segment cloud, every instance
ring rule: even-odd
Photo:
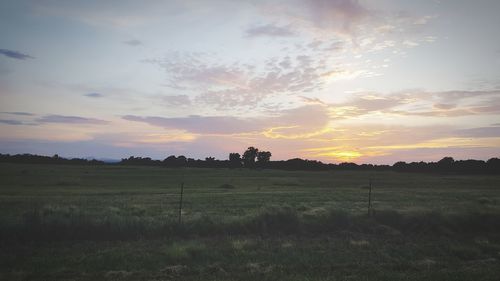
[[[150,116],[145,117],[132,115],[123,116],[122,118],[129,121],[142,122],[155,126],[170,129],[182,130],[196,134],[223,134],[227,135],[236,134],[261,134],[265,136],[277,138],[291,136],[295,137],[310,134],[324,128],[328,123],[328,114],[326,108],[320,105],[310,105],[282,111],[276,116],[244,118],[229,116],[203,116],[193,115],[185,117],[178,117],[170,118],[166,117]]]
[[[99,125],[104,125],[109,123],[109,121],[101,120],[102,119],[88,118],[76,116],[51,115],[47,115],[40,118],[36,119],[37,122],[44,123],[55,123],[74,124],[78,124]]]
[[[136,46],[142,45],[143,44],[142,41],[136,39],[133,39],[129,40],[122,42],[127,45],[135,47]]]
[[[287,44],[282,53],[266,56],[269,52],[262,50],[258,57],[251,58],[247,61],[233,60],[229,56],[210,53],[172,53],[163,58],[148,60],[162,68],[167,76],[167,85],[177,90],[189,93],[193,102],[221,110],[244,108],[259,108],[264,102],[278,96],[303,95],[323,90],[327,84],[345,80],[373,77],[384,74],[380,69],[387,66],[387,62],[382,63],[353,59],[357,55],[369,52],[379,52],[383,50],[403,48],[405,40],[422,43],[419,39],[414,37],[424,35],[407,31],[405,26],[414,26],[414,15],[402,14],[373,10],[354,0],[323,0],[297,1],[291,0],[259,5],[264,16],[268,16],[268,21],[251,26],[245,30],[245,37],[260,37],[264,36],[279,37],[295,35],[301,38],[294,44]],[[389,24],[394,18],[394,30],[389,35],[375,30],[381,26]]]
[[[454,131],[455,134],[462,137],[472,137],[476,138],[479,137],[483,138],[496,137],[500,137],[500,126],[493,126],[489,127],[481,127],[465,129],[462,129]]]
[[[6,49],[0,49],[0,54],[15,59],[22,60],[29,59],[33,59],[35,58],[31,56],[20,52]]]
[[[24,123],[22,121],[10,119],[0,119],[0,123],[11,125],[24,125]]]
[[[23,120],[9,119],[0,119],[0,123],[7,124],[7,125],[20,126],[26,125],[31,126],[38,125],[38,123],[22,121]]]
[[[162,96],[162,100],[166,105],[171,106],[187,106],[191,104],[191,100],[189,96],[187,95],[171,95],[167,96]]]
[[[199,103],[212,106],[218,109],[233,109],[239,107],[248,107],[254,108],[266,98],[282,94],[301,94],[321,90],[334,71],[343,72],[336,66],[332,66],[320,56],[309,55],[285,55],[281,57],[273,57],[266,59],[260,63],[248,64],[238,62],[228,63],[223,63],[221,59],[204,54],[190,53],[192,54],[174,54],[164,59],[148,61],[159,66],[167,73],[168,86],[176,89],[200,93],[193,100]]]
[[[296,35],[294,31],[292,30],[290,26],[278,26],[274,24],[264,24],[266,25],[262,25],[254,26],[249,28],[245,31],[247,37],[260,37],[264,36],[275,37],[290,37]]]
[[[385,164],[389,158],[393,162],[400,160],[422,160],[414,156],[414,151],[427,149],[428,152],[451,148],[471,148],[496,150],[500,151],[499,141],[500,137],[498,128],[479,128],[457,129],[458,124],[443,126],[426,126],[367,124],[360,125],[352,124],[337,125],[332,123],[332,130],[316,139],[316,142],[301,150],[305,156],[328,161],[345,161],[370,162],[374,159],[385,159]],[[450,155],[442,154],[432,155],[438,159]]]
[[[260,13],[267,18],[269,23],[279,23],[279,26],[286,26],[289,30],[294,30],[296,34],[307,35],[313,42],[319,38],[325,41],[345,41],[351,45],[347,49],[356,52],[378,52],[391,48],[397,53],[401,53],[400,49],[413,47],[433,41],[437,38],[425,37],[423,31],[435,16],[416,14],[405,11],[395,10],[385,10],[379,9],[378,5],[369,1],[347,0],[290,0],[278,1],[267,3],[260,6]],[[331,49],[337,52],[339,46],[331,45]]]
[[[441,103],[437,103],[433,105],[433,107],[439,110],[448,110],[452,109],[456,107],[456,104],[447,104]]]
[[[89,93],[83,94],[84,96],[92,98],[99,98],[104,97],[104,95],[100,93],[92,92],[93,93]]]
[[[39,125],[30,120],[23,120],[6,118],[4,119],[0,119],[0,123],[4,123],[3,124],[20,126],[25,125]],[[27,118],[32,119],[29,117],[34,116],[34,114],[26,112],[0,112],[2,114],[17,116],[21,118]]]
[[[198,116],[194,115],[186,117],[173,118],[159,117],[154,116],[142,117],[131,115],[127,115],[122,118],[129,121],[143,122],[155,126],[171,129],[181,129],[192,133],[203,134],[228,134],[241,133],[247,131],[254,131],[261,128],[253,119],[241,119],[236,117],[224,116]]]
[[[372,24],[373,29],[377,24],[378,12],[371,10],[360,3],[356,0],[310,0],[306,1],[300,0],[290,0],[288,1],[274,2],[274,4],[263,5],[262,14],[267,16],[275,22],[284,22],[291,25],[295,29],[303,31],[307,31],[315,34],[327,32],[331,34],[353,36],[361,30],[364,25]]]
[[[386,94],[371,92],[359,93],[353,94],[348,101],[340,103],[328,104],[333,115],[338,118],[346,118],[365,115],[376,112],[397,115],[431,117],[453,117],[473,115],[488,115],[500,113],[500,91],[496,90],[490,91],[455,91],[429,92],[421,90],[410,90]]]
[[[351,31],[353,25],[357,24],[362,20],[370,15],[370,11],[364,7],[356,0],[309,0],[303,2],[304,18],[314,24],[314,26],[321,28],[333,28],[347,32]]]
[[[304,103],[309,104],[318,104],[325,105],[327,104],[320,99],[318,98],[313,98],[301,96],[300,97],[303,101]]]
[[[25,112],[2,112],[0,113],[13,115],[26,116],[34,116],[34,114],[33,113]]]

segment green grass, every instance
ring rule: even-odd
[[[352,171],[318,172],[230,169],[168,169],[157,167],[83,166],[9,164],[2,163],[0,170],[0,280],[9,280],[310,280],[497,280],[500,273],[500,176],[439,175]],[[368,179],[373,181],[373,217],[366,217]],[[184,181],[183,225],[177,225],[180,185]]]

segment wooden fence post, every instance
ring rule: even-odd
[[[368,216],[372,215],[371,214],[371,199],[372,185],[372,181],[370,177],[369,182],[369,186],[368,203]]]
[[[178,219],[178,223],[181,224],[182,222],[182,208],[183,198],[183,194],[184,182],[181,182],[181,188],[180,197],[179,206]]]

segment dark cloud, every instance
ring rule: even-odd
[[[16,119],[7,118],[3,119],[0,119],[0,123],[11,125],[39,125],[31,120],[22,120]],[[28,117],[34,116],[36,115],[28,112],[0,112],[1,114],[8,115],[19,116],[20,118],[27,117],[30,119],[32,119]]]
[[[84,94],[84,96],[94,98],[100,98],[104,96],[104,95],[99,93],[93,92],[92,93],[88,93]]]
[[[249,37],[258,37],[262,36],[277,37],[288,37],[296,35],[294,31],[292,30],[290,26],[278,26],[274,24],[265,24],[267,25],[263,25],[255,26],[251,27],[246,30],[246,36]]]
[[[129,40],[122,42],[125,44],[131,46],[138,46],[143,44],[142,41],[134,39],[130,40]]]
[[[31,56],[20,52],[6,49],[0,49],[0,54],[15,59],[23,60],[28,59],[33,59],[35,58]]]
[[[0,113],[13,115],[26,116],[34,116],[34,114],[33,113],[25,112],[2,112]]]
[[[31,126],[38,125],[38,123],[36,123],[28,121],[28,122],[20,120],[12,119],[0,119],[0,123],[6,124],[9,125],[19,126],[26,125]]]
[[[11,125],[24,125],[24,123],[22,121],[10,119],[0,119],[0,123]]]
[[[82,117],[76,116],[51,115],[50,115],[47,115],[40,118],[36,119],[37,122],[44,123],[55,123],[76,124],[102,125],[107,124],[110,122],[108,121],[99,119]]]

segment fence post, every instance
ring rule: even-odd
[[[178,223],[181,224],[182,222],[182,210],[183,196],[183,192],[184,182],[181,182],[181,188],[180,197],[179,206],[178,219]]]
[[[372,215],[371,214],[371,199],[372,185],[372,181],[370,177],[369,182],[369,186],[368,203],[368,216]]]

